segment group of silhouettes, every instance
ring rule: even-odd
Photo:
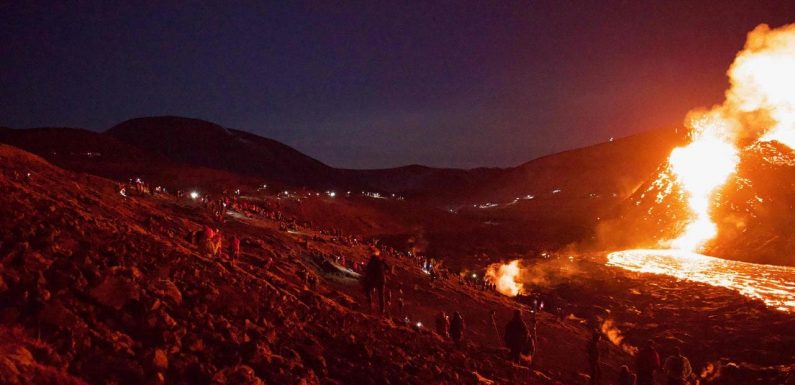
[[[652,339],[648,340],[645,346],[638,351],[635,357],[636,374],[626,365],[621,366],[619,370],[618,385],[655,385],[655,374],[660,372],[665,377],[665,385],[689,385],[694,378],[694,373],[688,358],[683,355],[678,347],[673,348],[673,354],[661,365],[660,356]],[[588,343],[587,351],[590,373],[590,384],[594,385],[601,383],[600,354],[599,342],[602,335],[598,330],[594,330],[592,337]]]

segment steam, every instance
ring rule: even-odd
[[[520,275],[519,260],[514,260],[506,264],[495,263],[488,267],[486,273],[486,278],[490,281],[496,284],[496,287],[499,292],[507,296],[513,297],[518,295],[522,291],[523,285],[518,279]]]
[[[631,345],[625,342],[622,333],[615,324],[613,320],[607,318],[601,325],[601,330],[604,335],[615,345],[621,348],[625,352],[630,355],[633,356],[638,352],[638,348]]]
[[[507,296],[515,296],[525,291],[530,287],[551,287],[579,272],[579,266],[566,258],[555,257],[547,254],[541,254],[542,259],[524,260],[514,260],[508,263],[496,263],[489,266],[486,271],[486,278],[491,282],[495,283],[499,292]]]

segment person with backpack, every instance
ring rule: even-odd
[[[665,374],[667,379],[667,385],[686,385],[688,380],[693,374],[691,365],[688,359],[684,356],[683,356],[679,347],[675,347],[672,355],[666,359],[663,368]]]
[[[463,333],[465,328],[464,321],[460,313],[456,311],[453,315],[450,324],[450,336],[453,341],[456,345],[459,345],[462,339]]]
[[[528,341],[532,341],[530,338],[527,326],[523,320],[521,314],[521,310],[516,309],[513,314],[513,318],[505,325],[504,341],[509,350],[509,359],[517,364],[520,361],[522,352],[525,350]]]
[[[646,344],[638,353],[636,357],[635,366],[637,373],[637,385],[653,385],[654,376],[654,372],[660,369],[660,358],[652,340],[648,340]]]

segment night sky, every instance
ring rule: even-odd
[[[329,164],[342,167],[367,168],[414,164],[461,167],[516,165],[539,156],[655,128],[679,126],[689,108],[721,103],[727,83],[725,72],[751,29],[761,22],[776,26],[795,22],[795,1],[705,1],[679,2],[525,1],[307,2],[277,1],[257,6],[234,5],[230,2],[187,3],[171,6],[56,5],[9,2],[0,6],[0,125],[13,127],[64,126],[104,130],[130,117],[176,115],[199,118],[277,139]]]

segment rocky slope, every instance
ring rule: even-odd
[[[0,366],[0,382],[12,384],[112,383],[123,384],[160,383],[179,384],[340,384],[515,383],[530,378],[537,383],[571,383],[581,378],[585,355],[566,353],[582,351],[587,333],[585,328],[543,316],[540,348],[551,352],[533,370],[508,363],[499,348],[484,309],[494,308],[503,324],[516,304],[494,293],[481,292],[447,280],[433,285],[412,262],[393,258],[395,282],[401,282],[406,304],[401,316],[385,317],[372,314],[361,306],[362,295],[358,283],[321,270],[312,255],[344,254],[353,261],[363,261],[369,246],[343,245],[313,229],[285,232],[270,220],[237,216],[222,226],[225,235],[237,234],[243,241],[243,256],[235,262],[204,256],[183,235],[211,221],[209,214],[198,205],[167,196],[120,196],[115,184],[96,177],[59,170],[39,158],[7,146],[0,146],[0,252],[2,256],[0,328],[0,351],[6,352]],[[415,322],[431,325],[437,311],[461,311],[468,322],[467,343],[457,348]],[[320,278],[317,286],[307,285],[307,273]],[[621,353],[606,363],[611,373]],[[409,316],[410,325],[400,321]]]

